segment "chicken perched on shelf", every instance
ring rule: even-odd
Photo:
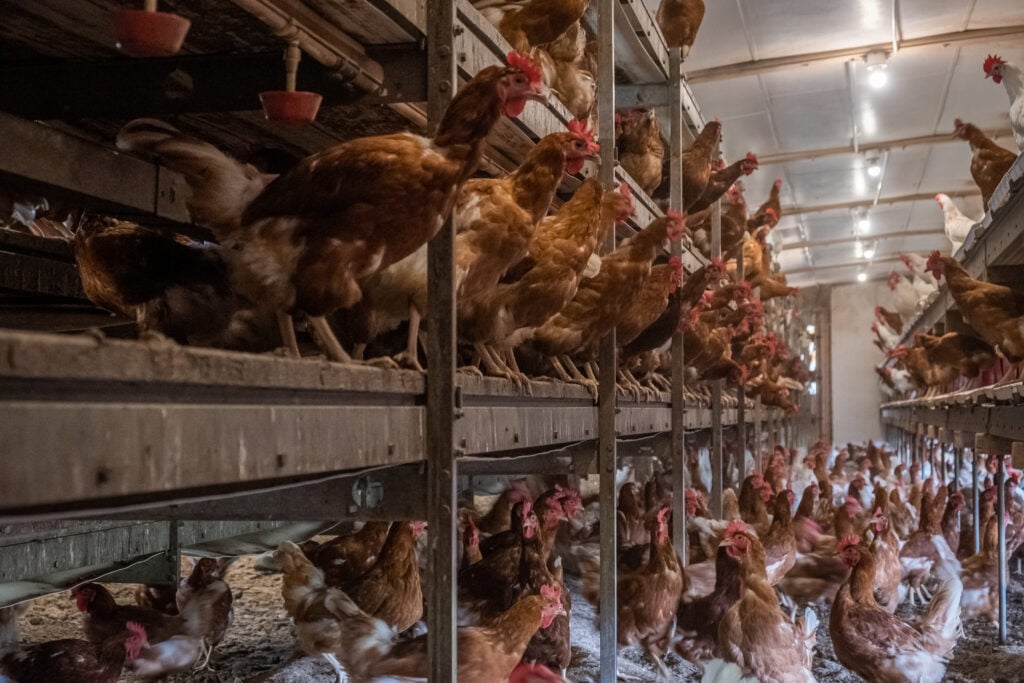
[[[503,13],[497,25],[500,32],[514,49],[527,53],[531,48],[544,45],[555,41],[581,19],[589,6],[591,0],[527,0],[507,8]],[[512,3],[504,3],[507,7]]]
[[[585,120],[590,118],[596,98],[596,84],[594,75],[585,65],[587,34],[578,20],[573,24],[555,41],[533,49],[530,54],[540,65],[544,75],[544,81],[553,95],[561,101],[574,117]]]
[[[669,508],[665,506],[649,519],[650,542],[647,561],[638,567],[620,567],[618,574],[617,610],[618,644],[622,647],[639,644],[667,679],[669,674],[661,658],[669,644],[680,597],[685,587],[685,576],[671,541],[669,529]],[[579,556],[583,565],[583,592],[588,601],[599,604],[599,558],[582,553]]]
[[[752,676],[763,683],[796,683],[800,681],[814,681],[811,666],[818,620],[814,612],[809,609],[794,624],[783,614],[774,590],[767,580],[764,549],[757,537],[741,522],[734,522],[729,525],[724,541],[728,553],[738,562],[743,591],[739,599],[726,612],[719,625],[718,638],[719,655],[726,661],[737,665],[745,676]]]
[[[991,77],[995,84],[1003,83],[1011,103],[1009,113],[1010,122],[1018,149],[1024,151],[1024,71],[1019,67],[995,55],[989,55],[983,65],[986,79]]]
[[[453,97],[433,139],[407,133],[350,140],[311,156],[269,184],[241,210],[241,226],[219,235],[230,254],[234,287],[248,299],[276,312],[282,338],[293,355],[299,355],[291,315],[298,312],[308,316],[316,337],[330,359],[348,362],[349,356],[336,339],[325,318],[338,309],[351,307],[362,298],[361,283],[381,269],[411,254],[435,234],[450,212],[461,186],[474,172],[481,157],[484,138],[502,115],[519,116],[529,99],[544,98],[540,71],[532,60],[518,53],[509,54],[509,65],[484,68]]]
[[[695,40],[705,13],[705,4],[703,0],[661,0],[656,13],[656,19],[668,47],[680,47],[683,59],[688,56]]]
[[[535,348],[550,359],[559,377],[566,381],[579,381],[590,386],[594,384],[581,377],[569,355],[582,352],[590,353],[602,336],[616,325],[648,279],[654,258],[667,241],[680,239],[685,229],[685,222],[679,214],[671,213],[656,219],[643,230],[621,244],[616,250],[602,258],[601,269],[596,276],[581,283],[572,302],[559,313],[537,328],[532,338]],[[575,377],[565,369],[566,365],[577,373]]]
[[[491,290],[480,292],[474,298],[474,310],[470,313],[464,305],[460,323],[460,333],[465,340],[476,342],[488,354],[503,376],[515,376],[517,366],[513,349],[533,335],[535,330],[572,303],[583,278],[598,274],[591,266],[598,241],[611,223],[624,221],[634,210],[632,198],[625,183],[616,192],[605,192],[596,179],[588,178],[581,185],[571,199],[561,206],[555,215],[545,218],[539,226],[529,247],[529,255],[513,268],[503,281]],[[505,358],[508,369],[500,366]]]
[[[757,210],[750,218],[748,222],[748,230],[757,228],[762,225],[766,225],[770,228],[775,227],[783,215],[780,198],[780,193],[783,182],[782,178],[778,178],[774,182],[770,191],[769,197]]]
[[[972,177],[982,194],[983,205],[987,211],[990,198],[1003,177],[1016,160],[1016,154],[998,145],[975,126],[958,118],[955,122],[955,137],[969,142],[973,155],[970,169]]]
[[[981,550],[963,561],[962,566],[963,595],[961,600],[962,620],[969,621],[978,618],[984,618],[993,623],[998,623],[998,583],[999,579],[998,542],[998,515],[990,514],[983,528],[982,543]],[[1010,522],[1007,515],[1006,524]]]
[[[664,153],[664,146],[662,142],[660,128],[654,109],[635,109],[630,111],[623,117],[623,130],[616,140],[619,162],[626,171],[649,196],[661,185]]]
[[[906,321],[912,319],[918,311],[921,300],[918,293],[908,279],[897,272],[893,271],[887,280],[887,284],[892,293],[892,304],[898,314]]]
[[[843,665],[869,680],[878,681],[906,681],[939,682],[945,673],[944,660],[955,646],[960,628],[960,602],[962,585],[955,576],[940,588],[929,607],[914,624],[909,624],[880,607],[874,597],[876,562],[871,552],[856,535],[841,540],[839,553],[845,564],[851,568],[850,577],[837,594],[830,617],[830,632],[837,657]]]
[[[1020,375],[1019,363],[1024,359],[1024,330],[1020,324],[1024,314],[1024,296],[1007,287],[973,279],[959,262],[950,257],[945,257],[935,250],[928,261],[928,268],[937,279],[946,278],[949,290],[966,323],[986,342],[997,349],[1016,368],[1003,379],[1010,379]]]
[[[268,329],[233,292],[224,253],[218,245],[197,242],[182,235],[160,232],[129,221],[101,216],[85,216],[75,233],[74,253],[85,294],[97,306],[136,322],[140,336],[150,333],[163,334],[180,343],[260,350],[272,348],[276,341],[272,321]]]
[[[71,683],[117,683],[126,663],[138,657],[145,641],[126,626],[97,642],[74,639],[65,639],[43,642],[8,653],[0,659],[0,680],[12,683],[66,682]]]
[[[683,152],[683,194],[684,208],[689,209],[690,204],[694,203],[700,198],[707,187],[711,177],[712,171],[716,166],[715,152],[721,136],[722,126],[718,120],[714,120],[707,123],[701,132]],[[667,186],[664,182],[658,192],[667,197]]]
[[[742,176],[748,176],[758,169],[758,159],[754,153],[748,152],[746,156],[726,166],[720,160],[719,167],[711,173],[708,184],[704,191],[694,204],[690,204],[687,199],[689,213],[695,213],[708,208],[729,191]],[[738,216],[729,216],[736,225],[733,231],[741,233],[747,229],[746,215],[740,223]],[[732,205],[737,206],[741,204],[745,212],[745,203],[739,202],[742,195],[738,189],[730,196]],[[727,251],[726,241],[723,236],[723,250]]]
[[[977,222],[963,214],[948,195],[939,192],[935,198],[943,212],[945,233],[951,244],[951,253],[956,254],[966,240],[970,231]]]

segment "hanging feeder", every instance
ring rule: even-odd
[[[142,10],[122,8],[115,11],[113,19],[118,49],[132,57],[162,57],[171,56],[178,53],[188,32],[191,23],[189,19],[175,14],[156,11],[157,0],[144,0]]]
[[[296,125],[308,124],[314,121],[322,100],[322,96],[314,92],[296,90],[296,80],[298,67],[301,57],[301,51],[297,41],[292,41],[285,52],[286,77],[286,89],[282,91],[263,91],[259,96],[267,120]]]

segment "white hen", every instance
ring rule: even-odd
[[[996,84],[1003,84],[1011,102],[1010,111],[1010,121],[1018,149],[1024,150],[1024,71],[1019,67],[1009,63],[997,56],[989,55],[984,63],[986,78],[991,77]]]
[[[918,293],[908,279],[894,271],[890,276],[887,283],[893,295],[893,299],[892,306],[896,311],[905,321],[911,319],[916,313],[918,309],[918,303],[920,299]]]
[[[952,246],[952,254],[958,252],[976,221],[963,214],[948,195],[940,193],[935,197],[944,214],[945,233]]]

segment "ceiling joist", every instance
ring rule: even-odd
[[[962,144],[960,140],[954,139],[950,132],[931,135],[915,136],[875,142],[860,142],[859,150],[855,150],[852,144],[841,146],[758,156],[759,166],[765,166],[771,164],[781,164],[847,154],[863,153],[867,151],[880,151],[898,149],[903,149],[914,146],[939,144],[956,142]],[[1002,138],[1012,138],[1012,131],[1008,128],[989,132],[990,137],[996,141]]]
[[[870,208],[876,205],[887,205],[935,199],[936,192],[926,192],[904,195],[879,198],[876,202],[869,198],[845,202],[803,207],[797,206],[783,207],[783,216],[791,216],[818,213],[840,210],[848,210],[862,208]],[[952,193],[947,193],[950,197],[955,199],[981,195],[979,190],[971,190]]]
[[[878,256],[869,261],[862,259],[818,266],[789,269],[785,271],[785,276],[797,275],[805,273],[819,272],[825,270],[831,270],[843,268],[850,268],[861,266],[866,269],[871,266],[883,263],[894,262],[900,260],[900,254],[892,254],[888,255]]]
[[[815,248],[832,246],[860,241],[867,243],[893,239],[923,236],[944,236],[944,230],[923,230],[903,231],[872,235],[857,235],[822,241],[802,241],[783,245],[782,250],[791,250],[807,248]]]
[[[754,75],[808,65],[812,63],[843,60],[860,59],[869,52],[876,51],[892,52],[893,42],[883,42],[874,44],[742,62],[687,72],[687,80],[691,85],[710,81]],[[1020,25],[952,32],[903,40],[898,42],[899,51],[924,47],[958,45],[1024,35],[1024,26]]]

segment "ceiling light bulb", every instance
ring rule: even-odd
[[[869,260],[874,258],[875,252],[874,247],[866,247],[863,252],[863,257]]]
[[[879,177],[881,174],[881,167],[877,160],[871,160],[867,168],[867,173],[870,177],[875,178]]]
[[[875,89],[882,89],[887,83],[887,73],[883,70],[879,69],[870,72],[868,78],[869,85]]]
[[[860,233],[867,233],[870,229],[871,225],[870,220],[867,216],[863,216],[858,219],[857,226]]]
[[[814,335],[816,330],[815,326],[812,324],[808,324],[805,329],[806,329],[807,334],[812,335]]]
[[[856,241],[854,246],[855,248],[855,258],[862,258],[864,255],[864,248],[862,243],[858,240]]]
[[[866,282],[867,278],[867,273],[865,272],[859,272],[857,276],[857,280],[861,283]]]

